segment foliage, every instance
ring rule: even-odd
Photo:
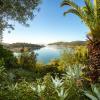
[[[52,45],[67,47],[71,47],[80,46],[85,46],[86,45],[86,41],[73,41],[71,42],[58,42],[50,43],[49,45],[53,46]]]
[[[76,61],[77,56],[75,55],[79,52],[78,51],[72,52],[67,53],[67,51],[64,51],[64,55],[62,57],[63,59],[57,59],[53,60],[48,64],[46,65],[42,63],[37,63],[36,60],[36,56],[35,54],[30,52],[26,49],[25,48],[21,50],[21,54],[18,58],[17,67],[15,68],[6,69],[4,59],[1,59],[0,62],[0,99],[3,100],[45,100],[72,100],[74,97],[74,100],[89,100],[89,98],[84,95],[90,96],[89,95],[89,93],[92,94],[92,92],[88,92],[87,94],[87,90],[89,90],[91,91],[90,87],[84,85],[84,81],[86,80],[83,80],[84,76],[83,77],[82,69],[84,66],[84,64],[80,62]],[[93,96],[95,96],[97,99],[99,93],[97,88],[93,88]],[[59,70],[59,65],[61,66],[60,68],[63,68],[63,63],[61,63],[61,60],[63,60],[65,65],[64,66],[64,70]],[[85,52],[81,52],[80,54],[84,57],[82,53],[84,53]],[[73,63],[69,61],[71,60],[67,59],[70,58]],[[65,54],[70,56],[65,57]]]
[[[68,100],[72,100],[73,97],[74,99],[75,100],[81,100],[79,99],[83,98],[83,100],[85,100],[85,99],[82,94],[81,90],[83,87],[81,76],[82,71],[81,73],[81,67],[77,65],[73,66],[75,67],[70,66],[66,68],[66,74],[64,74],[65,78],[64,76],[65,80],[64,85],[65,85],[68,90],[69,88],[68,93]]]
[[[5,91],[7,87],[8,83],[8,79],[5,67],[4,68],[5,63],[4,65],[4,60],[0,60],[0,99],[3,100],[5,98],[1,98],[5,96],[6,92]]]
[[[59,70],[63,70],[64,71],[68,65],[69,66],[79,65],[83,66],[87,65],[88,59],[88,52],[86,47],[82,46],[78,47],[80,46],[73,48],[75,49],[71,49],[68,51],[69,50],[64,50],[61,54],[60,58],[58,62],[58,68]]]
[[[82,74],[82,67],[78,65],[73,65],[75,66],[68,66],[66,69],[66,74],[65,75],[71,79],[79,79]]]
[[[64,70],[65,68],[65,66],[69,66],[75,64],[75,59],[76,61],[75,57],[74,52],[69,52],[71,51],[64,50],[61,55],[59,63],[59,68],[60,70]]]
[[[25,23],[29,20],[27,19],[33,19],[34,16],[33,11],[34,10],[35,10],[37,6],[40,2],[40,0],[19,0],[15,1],[11,0],[1,0],[0,3],[0,32],[6,28],[10,28],[14,29],[12,24],[9,23],[9,20],[13,20],[23,24],[26,25],[28,25]]]
[[[36,82],[37,83],[31,84],[30,85],[31,89],[37,94],[40,99],[43,97],[45,88],[46,88],[45,84],[42,82],[40,82],[42,81],[38,79]]]
[[[54,85],[55,88],[57,88],[61,86],[62,86],[63,82],[62,83],[62,79],[60,79],[56,76],[54,79],[52,76],[52,81]]]
[[[13,100],[13,99],[16,100],[29,100],[27,99],[33,100],[37,100],[37,96],[34,92],[30,87],[28,82],[24,81],[20,82],[22,83],[19,83],[8,85],[8,90],[6,96],[6,100],[10,100],[8,99]],[[5,97],[4,96],[4,98],[5,98]]]
[[[22,48],[21,53],[21,54],[18,58],[18,62],[19,66],[25,69],[32,70],[34,70],[36,66],[36,54],[33,52],[29,52],[29,50],[24,48]]]
[[[69,0],[63,0],[62,4],[61,5],[61,6],[65,6],[66,5],[72,7],[70,9],[65,12],[64,11],[64,15],[69,14],[67,13],[72,13],[76,15],[81,18],[84,22],[89,28],[91,32],[89,34],[93,39],[96,38],[96,39],[100,39],[100,35],[98,34],[100,31],[100,25],[99,27],[100,21],[100,14],[99,16],[100,12],[100,9],[99,11],[100,4],[99,6],[100,1],[98,0],[94,0],[94,2],[93,4],[91,0],[84,0],[85,5],[83,7],[77,6],[79,5],[74,2],[75,1]]]
[[[14,43],[9,45],[11,46],[9,47],[13,48],[17,48],[26,47],[31,48],[29,47],[34,48],[40,48],[44,45],[40,45],[28,43]]]
[[[6,75],[4,65],[4,61],[2,60],[0,60],[0,79],[1,81],[5,79]]]
[[[25,48],[29,48],[30,51],[42,48],[43,47],[45,46],[43,45],[34,44],[28,43],[11,43],[13,44],[9,44],[9,48],[11,51],[18,52],[19,53],[21,48],[24,47]]]
[[[79,46],[75,48],[75,56],[78,64],[79,63],[83,65],[87,65],[88,63],[88,49],[84,46]]]
[[[12,52],[10,50],[6,49],[1,45],[0,46],[0,60],[3,59],[5,64],[5,67],[9,68],[14,67],[16,67],[17,60],[14,56]]]
[[[38,78],[43,77],[48,73],[49,73],[53,76],[58,75],[59,76],[64,72],[61,71],[57,68],[58,66],[54,60],[53,61],[47,64],[41,63],[42,62],[37,62],[36,67],[36,71]]]
[[[6,87],[2,85],[2,89],[0,91],[0,99],[3,100],[1,99],[8,100],[13,100],[11,99],[18,100],[29,100],[27,99],[34,100],[72,100],[74,97],[74,100],[81,100],[79,99],[85,100],[89,100],[82,94],[81,90],[83,89],[83,85],[81,79],[81,75],[77,75],[82,71],[78,68],[80,67],[76,66],[74,67],[79,67],[77,68],[76,69],[76,70],[71,67],[66,70],[66,74],[64,74],[62,78],[60,78],[57,76],[52,76],[49,74],[45,75],[44,78],[42,78],[32,81],[24,81],[27,79],[21,79],[23,80],[19,81],[18,80],[15,82],[12,81],[12,82],[6,85]],[[78,69],[80,70],[80,72],[79,73]],[[7,73],[8,75],[9,77],[9,73]],[[5,80],[4,82],[6,82]],[[73,71],[70,71],[71,70]]]
[[[35,75],[34,71],[28,70],[21,68],[15,68],[17,69],[14,68],[9,70],[8,69],[8,73],[7,71],[10,81],[15,83],[16,82],[21,82],[23,79],[28,82],[34,81],[36,79],[36,75]]]
[[[91,87],[91,91],[85,90],[84,91],[84,95],[85,95],[91,100],[100,100],[100,85],[96,84],[92,84]]]
[[[52,80],[52,78],[49,72],[48,74],[44,76],[43,80],[43,84],[44,83],[46,87],[44,93],[45,100],[56,100],[57,93],[56,93]]]
[[[71,13],[76,15],[88,26],[90,33],[89,31],[87,35],[88,41],[88,55],[89,57],[87,63],[88,61],[88,66],[87,66],[89,70],[88,71],[86,75],[88,75],[92,82],[93,83],[99,83],[99,79],[100,73],[99,71],[100,67],[99,69],[100,63],[100,33],[99,35],[100,31],[100,0],[93,0],[95,2],[92,2],[92,0],[87,0],[83,0],[84,4],[83,6],[79,6],[75,1],[71,0],[63,0],[62,4],[61,5],[61,6],[65,6],[66,5],[70,7],[68,10],[64,12],[64,16],[65,15],[69,13]]]

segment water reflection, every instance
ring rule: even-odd
[[[49,62],[53,59],[55,59],[59,58],[61,54],[64,50],[71,51],[71,48],[67,48],[63,47],[59,46],[61,47],[55,46],[47,46],[45,47],[44,47],[40,49],[34,50],[34,51],[37,55],[37,61],[43,62],[43,63],[47,64]],[[14,55],[17,57],[19,57],[21,54],[22,53],[14,52]]]
[[[38,50],[35,50],[35,53],[37,53],[37,60],[39,61],[43,61],[41,62],[47,63],[51,60],[54,59],[59,58],[59,57],[61,53],[64,49],[65,48],[58,48],[54,46],[49,46],[42,48]]]

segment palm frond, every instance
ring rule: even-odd
[[[100,0],[94,0],[94,5],[91,0],[84,0],[85,5],[80,7],[79,5],[74,2],[74,0],[63,0],[62,5],[61,3],[61,7],[65,6],[69,6],[71,8],[69,9],[68,10],[64,12],[64,16],[65,15],[69,13],[72,13],[76,15],[81,18],[84,23],[88,26],[91,32],[91,34],[93,37],[100,37],[100,35],[98,36],[98,33],[100,33]]]
[[[83,9],[84,7],[81,7],[76,4],[74,1],[71,0],[64,0],[61,5],[61,7],[68,5],[67,6],[70,6],[72,9],[70,9],[64,13],[65,16],[67,13],[72,13],[75,14],[82,19],[85,24],[92,30],[94,30],[92,28],[93,25],[95,24],[93,22],[94,19],[93,19],[93,15],[92,14],[94,13],[92,13],[92,7],[91,4],[88,5],[88,3],[87,0],[85,0],[86,2],[87,7],[85,7],[85,10]],[[91,13],[90,15],[89,13]],[[92,18],[91,15],[92,15]],[[88,10],[88,9],[90,9]],[[89,10],[91,10],[89,11]],[[90,2],[89,3],[90,3]]]
[[[86,7],[88,12],[86,13],[93,15],[94,13],[93,9],[93,5],[91,1],[89,0],[84,0]]]
[[[67,5],[72,7],[76,9],[80,8],[77,4],[70,0],[64,0],[61,5],[61,7]]]
[[[70,9],[64,12],[64,15],[67,15],[65,14],[71,13],[76,15],[80,17],[81,18],[82,18],[81,14],[75,9],[71,8],[73,9]]]
[[[63,14],[66,15],[68,13],[73,13],[77,15],[83,19],[85,21],[86,20],[84,14],[84,13],[80,7],[74,2],[70,0],[64,0],[61,5],[61,7],[66,6],[66,5],[71,7],[73,9],[69,9],[66,13]]]
[[[97,22],[99,25],[100,23],[100,0],[94,0],[94,9],[95,15],[97,19],[96,23]]]

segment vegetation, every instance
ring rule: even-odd
[[[85,46],[86,45],[86,41],[74,41],[70,42],[57,42],[49,44],[50,45],[54,45],[67,47],[80,46]]]
[[[85,6],[81,7],[73,1],[71,0],[64,0],[61,5],[61,6],[65,6],[66,5],[71,7],[71,8],[64,12],[64,16],[65,15],[69,13],[72,13],[78,16],[86,25],[90,30],[91,31],[87,34],[88,42],[88,53],[89,57],[88,64],[88,69],[89,69],[88,73],[87,73],[90,78],[91,78],[92,82],[99,82],[100,70],[99,72],[100,68],[99,65],[100,67],[100,33],[99,35],[100,31],[100,0],[93,0],[94,2],[93,4],[91,0],[84,0]]]
[[[37,49],[39,49],[45,46],[43,45],[34,44],[28,43],[12,43],[14,44],[9,44],[4,46],[10,49],[10,50],[16,52],[20,52],[20,51],[22,47],[28,49],[30,49],[30,51]]]
[[[91,85],[91,90],[89,91],[84,91],[84,94],[89,98],[91,99],[89,100],[99,100],[100,98],[100,87],[97,85],[99,84],[95,85]]]
[[[97,100],[98,100],[100,91],[95,89],[97,88],[96,87],[100,88],[100,85],[93,85],[88,83],[88,79],[85,75],[83,71],[82,71],[85,65],[86,66],[87,65],[86,60],[87,60],[86,50],[81,47],[80,48],[86,52],[81,52],[81,51],[78,46],[78,49],[75,49],[73,52],[63,51],[61,55],[60,59],[53,60],[49,63],[46,65],[42,63],[37,62],[36,58],[36,54],[34,52],[30,53],[28,50],[24,49],[21,52],[21,56],[20,54],[18,58],[17,56],[16,66],[14,68],[13,65],[9,67],[6,67],[5,60],[1,58],[0,61],[0,99],[3,100],[13,100],[11,99],[18,100],[29,100],[27,99],[34,100],[72,100],[74,97],[74,100],[91,100],[92,95]],[[93,95],[91,91],[91,86],[94,86],[93,93]],[[83,62],[79,60],[79,56],[82,60],[84,58]],[[6,50],[5,52],[7,57],[8,56],[6,52],[9,52]],[[96,97],[94,93],[94,91],[96,93]],[[0,49],[4,49],[3,47]],[[89,93],[88,91],[89,89]]]
[[[18,1],[10,0],[0,0],[0,40],[1,38],[0,42],[2,39],[2,35],[3,31],[5,28],[9,28],[14,29],[14,25],[10,24],[10,22],[8,21],[12,20],[16,21],[27,26],[28,26],[27,22],[30,18],[31,21],[34,17],[33,10],[35,10],[37,6],[40,2],[40,0],[16,0]]]
[[[42,47],[44,45],[40,45],[28,43],[15,43],[8,45],[12,48],[17,48],[26,47],[30,48],[31,46],[31,48]]]
[[[11,67],[16,67],[16,65],[17,59],[16,59],[11,51],[4,48],[2,47],[4,46],[0,45],[0,60],[3,60],[5,64],[5,67],[9,68],[7,67],[11,68],[9,67],[13,68]]]
[[[93,0],[95,1],[94,5],[89,1],[91,0],[84,0],[86,6],[81,8],[71,0],[64,0],[61,6],[68,5],[72,7],[72,9],[70,9],[66,12],[64,14],[70,13],[70,12],[75,14],[79,16],[86,24],[90,29],[90,33],[88,36],[88,47],[87,49],[86,45],[81,45],[81,43],[84,44],[84,42],[76,42],[68,43],[68,45],[74,45],[74,48],[68,48],[68,49],[61,52],[61,56],[57,59],[52,59],[48,64],[40,63],[42,62],[37,62],[37,56],[34,51],[30,51],[30,47],[37,46],[37,45],[21,43],[17,44],[13,44],[10,46],[15,47],[21,47],[20,52],[20,53],[17,57],[6,47],[2,45],[0,45],[0,100],[100,100],[100,84],[98,83],[100,80],[99,70],[100,62],[100,37],[97,32],[100,32],[99,28],[100,20],[99,15],[100,11],[99,6],[99,0]],[[8,19],[13,19],[23,24],[25,24],[28,19],[33,17],[33,9],[35,9],[38,4],[40,0],[30,0],[30,2],[27,0],[19,0],[15,1],[11,0],[1,0],[0,3],[0,9],[1,13],[0,18],[1,16],[0,23],[0,32],[1,32],[6,28],[10,27],[13,28],[11,24],[10,26],[7,20]],[[58,45],[62,44],[64,43],[58,43]],[[78,46],[75,45],[78,44]],[[64,45],[66,44],[65,42]]]

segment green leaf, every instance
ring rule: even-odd
[[[84,94],[89,98],[92,100],[99,100],[94,96],[92,95],[88,92],[86,90]]]

